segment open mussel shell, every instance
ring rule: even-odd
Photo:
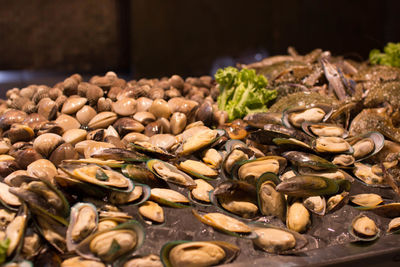
[[[163,265],[161,261],[159,256],[154,254],[150,254],[146,255],[129,255],[125,257],[121,257],[114,262],[113,267],[140,267],[142,266],[147,267],[145,266],[152,267],[163,267]]]
[[[21,260],[23,261],[18,261],[14,262],[16,261],[6,263],[3,265],[1,266],[6,267],[32,267],[34,266],[32,262],[27,260]]]
[[[353,169],[353,173],[354,175],[359,181],[368,186],[385,188],[389,187],[389,185],[385,183],[385,181],[383,177],[374,173],[372,166],[358,162],[354,163],[355,168]]]
[[[248,153],[249,151],[248,147],[245,145],[240,141],[235,140],[235,142],[230,142],[228,140],[227,144],[229,143],[229,146],[227,146],[227,152],[224,157],[221,166],[221,174],[227,179],[233,179],[233,177],[232,173],[237,163],[245,161],[252,157],[254,155]]]
[[[349,192],[344,191],[342,193],[334,195],[327,199],[326,204],[326,213],[334,212],[335,211],[341,208],[345,205],[347,204],[349,197]]]
[[[65,218],[67,218],[69,214],[70,210],[69,204],[62,192],[58,190],[55,186],[44,180],[43,181],[35,178],[31,177],[31,181],[25,186],[21,187],[11,187],[10,192],[14,194],[27,203],[30,209],[33,213],[40,214],[51,217],[53,219],[64,225],[68,224]]]
[[[59,175],[54,177],[57,184],[65,190],[71,193],[78,194],[80,194],[90,196],[98,198],[102,198],[108,195],[109,194],[109,190],[107,188],[101,187],[88,183],[71,178],[66,176],[61,176]]]
[[[397,218],[393,218],[389,223],[387,231],[390,234],[400,234],[400,217],[395,217]]]
[[[356,240],[354,241],[359,241],[368,242],[376,240],[379,236],[380,234],[380,230],[377,226],[375,222],[364,214],[360,214],[360,215],[354,218],[349,227],[349,232]]]
[[[14,259],[18,256],[21,249],[23,245],[24,235],[25,237],[25,232],[28,220],[28,209],[26,205],[22,204],[19,209],[18,212],[14,218],[7,226],[5,230],[5,240],[7,239],[9,240],[9,244],[4,253],[7,259]]]
[[[171,159],[175,157],[174,155],[169,153],[163,149],[152,145],[151,143],[142,141],[144,142],[139,142],[131,143],[127,146],[138,152],[140,152],[149,156],[152,158],[157,158],[163,160],[167,160]]]
[[[145,238],[145,232],[142,226],[136,220],[131,220],[112,228],[97,232],[84,239],[76,248],[76,253],[87,259],[100,260],[106,262],[112,262],[119,257],[132,252],[140,248]]]
[[[317,123],[303,122],[301,126],[301,127],[305,133],[306,133],[312,137],[325,136],[333,136],[338,137],[345,138],[348,136],[348,132],[340,125],[328,123]]]
[[[354,149],[354,156],[357,162],[362,161],[376,154],[381,151],[384,146],[385,137],[381,133],[377,132],[369,132],[364,134],[346,139],[350,145],[352,145]]]
[[[152,159],[146,162],[146,164],[147,168],[155,175],[161,179],[167,182],[168,182],[189,188],[193,188],[197,185],[196,184],[192,178],[190,176],[183,172],[178,169],[178,168],[171,164],[160,160],[154,159]]]
[[[355,153],[353,148],[344,138],[338,137],[325,136],[321,136],[314,139],[311,145],[314,150],[319,153],[328,154],[351,154]]]
[[[383,204],[385,205],[380,205],[373,207],[356,207],[357,209],[365,211],[371,211],[378,215],[383,217],[390,218],[400,217],[400,202],[392,202],[394,203]]]
[[[282,117],[282,121],[283,125],[289,128],[301,128],[302,122],[308,122],[315,123],[324,122],[328,120],[333,111],[332,106],[320,104],[316,104],[308,107],[298,107],[284,110]]]
[[[152,200],[160,204],[175,208],[187,208],[191,206],[189,199],[185,197],[185,196],[178,192],[170,189],[160,188],[152,188],[151,191],[150,200]]]
[[[271,141],[281,149],[285,150],[286,151],[291,150],[295,150],[307,152],[314,152],[311,146],[308,144],[299,140],[292,138],[275,138]]]
[[[271,172],[277,174],[281,173],[285,168],[287,163],[285,158],[278,156],[265,156],[255,159],[242,161],[235,164],[232,171],[232,174],[235,179],[246,182],[251,184],[256,185],[258,179],[263,173],[267,172]]]
[[[383,202],[383,200],[381,196],[373,193],[362,193],[364,194],[351,195],[349,199],[352,204],[364,207],[374,207],[378,205]]]
[[[195,177],[207,180],[212,180],[214,179],[218,176],[218,172],[210,167],[204,163],[200,161],[194,160],[189,160],[182,161],[178,166],[179,169]]]
[[[326,201],[325,197],[321,196],[311,196],[304,199],[303,200],[303,205],[310,211],[315,214],[323,216],[326,212]]]
[[[127,204],[132,205],[139,205],[148,200],[151,194],[151,189],[148,185],[144,184],[135,183],[134,189],[130,192],[120,192],[114,191],[110,193],[109,198],[110,202],[116,205],[123,205]]]
[[[73,159],[63,160],[62,163],[63,166],[70,164],[76,165],[91,164],[95,164],[101,166],[107,166],[111,168],[119,168],[123,166],[124,166],[124,161],[119,160],[107,159],[109,160],[104,160],[97,158],[83,158],[81,159]]]
[[[282,153],[284,154],[281,155],[288,160],[294,165],[301,167],[307,167],[311,168],[315,170],[334,169],[338,169],[338,166],[337,166],[331,162],[323,158],[313,154],[297,151],[290,151]]]
[[[259,213],[257,203],[256,187],[247,183],[239,181],[225,181],[217,186],[209,192],[209,197],[212,204],[220,210],[230,216],[234,217],[249,219],[256,217]]]
[[[85,183],[104,188],[108,190],[112,190],[122,192],[131,192],[134,188],[133,182],[122,174],[118,172],[108,169],[103,168],[100,166],[91,164],[84,166],[68,166],[60,166],[60,169],[64,172],[70,177]]]
[[[239,247],[223,241],[190,241],[178,240],[166,243],[162,248],[160,252],[160,257],[165,267],[195,266],[212,266],[231,262],[236,258],[240,251]]]
[[[94,152],[96,153],[91,154],[91,157],[95,158],[99,158],[105,160],[113,159],[114,160],[129,162],[143,162],[148,161],[149,157],[136,151],[129,150],[120,148],[106,148],[101,150]]]
[[[281,182],[276,188],[277,191],[285,194],[289,196],[302,197],[329,195],[335,194],[339,191],[340,187],[337,181],[327,178],[319,176],[307,175],[301,175],[293,177]]]
[[[237,219],[231,216],[216,212],[214,213],[206,213],[198,211],[192,209],[193,214],[199,221],[216,229],[229,235],[241,238],[253,239],[257,236],[251,229],[248,225]]]
[[[257,183],[257,198],[258,204],[261,214],[268,216],[274,216],[278,218],[284,222],[286,218],[287,204],[285,196],[281,193],[276,191],[276,186],[281,182],[277,175],[273,173],[267,172],[260,176]]]
[[[158,179],[148,168],[138,165],[131,164],[127,164],[121,167],[121,172],[127,177],[139,183],[148,185],[152,187],[161,187],[166,185],[166,181]]]
[[[263,128],[250,133],[248,139],[252,140],[260,144],[269,145],[274,145],[273,139],[284,139],[293,138],[300,141],[307,143],[311,141],[310,137],[304,133],[296,129],[286,127],[282,125],[268,124]]]
[[[300,252],[308,243],[307,238],[300,234],[294,231],[285,228],[281,228],[273,225],[260,222],[253,222],[249,224],[249,225],[257,235],[257,238],[252,240],[255,246],[269,253],[280,254],[294,254]]]
[[[77,245],[81,241],[87,237],[97,229],[98,221],[98,215],[96,207],[90,203],[85,203],[81,202],[74,205],[71,209],[70,220],[67,231],[66,236],[67,247],[68,251],[73,251]]]
[[[182,156],[192,154],[196,152],[201,151],[206,148],[211,146],[215,143],[218,142],[219,139],[227,133],[223,130],[218,129],[218,130],[205,129],[205,130],[200,131],[184,140],[183,141],[181,145],[177,148],[176,152],[177,154]]]
[[[44,239],[48,241],[55,249],[61,253],[65,253],[67,251],[67,247],[65,238],[67,229],[66,226],[68,223],[64,225],[58,221],[49,216],[41,214],[34,216],[34,220],[36,227],[37,231],[42,235]]]

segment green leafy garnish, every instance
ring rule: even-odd
[[[0,241],[0,264],[4,263],[6,259],[7,255],[7,251],[10,243],[10,239],[6,238],[8,239],[6,239],[2,241]]]
[[[371,64],[386,65],[386,66],[399,67],[400,69],[400,43],[388,43],[384,48],[384,53],[381,53],[379,49],[374,49],[370,51],[369,58]]]
[[[264,112],[268,110],[267,103],[277,97],[277,93],[276,90],[270,90],[266,89],[268,82],[266,78],[262,75],[256,75],[255,70],[245,69],[239,70],[233,67],[228,67],[224,69],[218,69],[215,75],[215,79],[219,85],[220,93],[218,100],[218,106],[220,110],[224,110],[228,112],[229,121],[239,118],[243,118],[247,114],[259,112]]]

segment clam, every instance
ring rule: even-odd
[[[97,260],[101,260],[107,262],[112,262],[121,256],[132,252],[140,247],[144,240],[145,233],[143,227],[136,221],[132,220],[119,225],[113,228],[100,231],[90,236],[80,243],[76,248],[76,252],[81,256],[88,259]]]
[[[185,114],[184,113],[176,112],[172,114],[170,121],[172,134],[176,135],[181,133],[185,128],[187,123],[187,118]]]
[[[378,238],[379,236],[380,231],[375,222],[371,219],[365,215],[362,214],[353,219],[353,220],[349,228],[349,231],[352,236],[356,238],[357,241],[372,241]]]
[[[263,215],[270,216],[275,216],[285,222],[286,214],[286,207],[287,205],[286,200],[283,194],[276,191],[276,186],[279,182],[279,180],[275,174],[271,173],[265,173],[258,179],[257,186],[257,193],[258,203],[260,211]]]
[[[240,250],[237,246],[221,241],[173,241],[164,245],[161,250],[161,258],[165,267],[173,267],[186,266],[190,267],[201,266],[212,266],[231,262],[236,258]]]
[[[45,180],[51,183],[54,183],[54,178],[57,174],[57,170],[54,164],[50,161],[46,159],[40,159],[33,162],[27,166],[27,169],[28,175],[36,177],[42,180]]]
[[[159,118],[163,117],[168,119],[170,116],[172,112],[171,113],[171,109],[167,102],[163,99],[155,99],[150,107],[148,111],[154,115],[155,117]]]
[[[64,141],[61,136],[51,133],[47,133],[41,135],[37,137],[33,143],[33,148],[38,152],[44,156],[46,157],[50,156],[51,152],[64,142]]]
[[[9,208],[11,209],[15,209],[19,207],[22,204],[19,198],[13,194],[9,192],[9,190],[10,186],[2,182],[0,182],[0,201],[4,206]]]
[[[350,197],[350,202],[359,206],[370,207],[374,207],[378,205],[383,202],[383,200],[381,196],[373,193],[365,193],[363,194],[359,194],[351,196]]]
[[[399,233],[400,227],[400,217],[395,217],[397,218],[393,218],[389,223],[387,231],[389,233]]]
[[[197,200],[201,202],[208,203],[210,202],[209,193],[210,191],[214,189],[213,186],[206,182],[205,180],[201,179],[197,179],[193,181],[196,183],[196,187],[191,191],[192,200],[193,199]]]
[[[296,176],[281,182],[280,184],[276,186],[276,191],[292,196],[305,197],[312,196],[329,195],[337,193],[339,190],[339,184],[334,180],[325,177],[309,175],[303,175],[299,176]]]
[[[192,212],[195,217],[201,222],[228,234],[234,236],[241,237],[254,238],[254,233],[252,233],[252,229],[246,224],[232,217],[225,215],[221,213],[213,212],[215,213],[200,213],[193,209]]]
[[[299,202],[296,202],[289,206],[287,213],[286,220],[286,224],[288,228],[289,229],[300,233],[306,231],[307,227],[309,226],[311,222],[310,219],[310,215],[308,211],[303,204]]]
[[[262,223],[254,223],[250,225],[253,227],[253,231],[257,234],[257,238],[253,239],[253,243],[259,248],[265,251],[270,253],[281,254],[293,253],[298,251],[308,244],[307,239],[298,233],[287,229],[281,228],[266,224]]]
[[[136,100],[133,98],[123,98],[111,104],[112,108],[113,111],[117,114],[121,116],[128,116],[133,115],[136,111]]]
[[[281,155],[284,157],[288,160],[294,165],[303,167],[307,167],[311,168],[315,170],[332,169],[338,168],[337,167],[337,166],[329,161],[316,155],[303,152],[295,151],[287,151],[289,152],[285,152]]]
[[[179,185],[191,188],[195,187],[196,185],[192,178],[188,175],[177,168],[171,164],[160,160],[152,159],[154,160],[151,160],[147,161],[146,165],[149,170],[153,172],[156,176],[166,181],[166,182],[170,182]]]
[[[103,111],[105,112],[102,112],[93,117],[88,124],[89,127],[93,129],[104,128],[105,128],[114,123],[117,119],[117,114],[113,113],[115,112]]]
[[[138,211],[141,216],[151,221],[152,222],[159,223],[163,223],[165,219],[164,217],[164,213],[163,208],[156,203],[157,202],[150,201],[146,201],[139,207]]]
[[[96,117],[97,112],[96,111],[93,107],[86,105],[85,105],[78,111],[77,112],[75,116],[79,123],[83,125],[88,125],[88,124],[95,115]]]
[[[148,157],[138,152],[125,149],[117,148],[113,147],[109,147],[107,148],[103,148],[98,150],[94,152],[90,155],[91,157],[106,160],[110,160],[110,159],[119,161],[134,162],[143,162],[148,160]]]
[[[103,263],[95,260],[91,260],[83,258],[83,257],[76,256],[67,259],[62,262],[60,266],[63,267],[77,267],[75,266],[84,267],[88,267],[86,266],[95,267],[105,267],[107,266]]]
[[[286,159],[282,157],[278,156],[267,156],[263,157],[238,163],[237,166],[237,173],[233,172],[235,178],[235,174],[238,179],[255,185],[257,183],[257,179],[265,172],[271,172],[277,174],[281,172],[286,166]]]
[[[77,203],[71,208],[70,221],[67,231],[66,235],[67,243],[67,247],[69,251],[73,251],[77,244],[87,237],[96,230],[98,222],[98,217],[97,210],[95,206],[89,203]]]
[[[150,123],[155,121],[156,119],[156,118],[152,113],[145,111],[139,111],[141,112],[137,112],[133,115],[133,119],[144,125],[146,125]]]
[[[60,127],[65,131],[72,129],[76,129],[80,128],[81,125],[80,124],[75,118],[69,115],[63,114],[59,116],[58,116],[56,120],[53,122],[57,123],[55,124]]]
[[[309,210],[314,213],[318,215],[324,215],[326,211],[326,201],[324,197],[318,196],[312,196],[305,198],[303,201],[303,205]]]
[[[153,100],[146,97],[140,97],[136,100],[137,102],[137,110],[138,112],[147,111],[151,107]]]
[[[87,135],[87,131],[82,129],[72,129],[65,131],[62,137],[66,143],[70,143],[73,145],[74,145],[79,142],[85,140]]]
[[[157,134],[152,136],[151,136],[149,140],[148,141],[152,146],[160,148],[164,150],[164,151],[168,151],[177,144],[176,137],[170,134]]]
[[[64,102],[64,103],[62,107],[61,112],[65,114],[73,114],[77,112],[79,110],[86,104],[87,100],[87,99],[83,97],[79,97],[74,96],[70,97]]]
[[[3,133],[3,137],[8,138],[12,144],[22,141],[30,141],[35,135],[33,129],[26,125],[20,124],[18,124],[14,123],[16,124],[11,125],[10,129],[7,131]]]
[[[115,121],[115,124],[114,122],[113,126],[121,136],[127,135],[132,132],[136,132],[138,133],[142,132],[145,128],[141,122],[140,124],[140,122],[128,117],[124,117]],[[147,141],[145,140],[136,140],[139,141]]]
[[[218,176],[218,172],[205,164],[199,161],[193,160],[187,160],[180,162],[179,167],[179,168],[187,173],[199,178],[209,179],[210,178],[214,178]]]
[[[150,200],[152,200],[158,203],[169,206],[177,208],[185,208],[189,206],[189,201],[185,196],[178,192],[170,189],[160,188],[153,188],[152,187],[151,192]]]
[[[79,158],[79,156],[77,152],[72,145],[68,143],[64,143],[57,147],[51,154],[49,160],[56,166],[60,165],[63,160],[75,160]]]

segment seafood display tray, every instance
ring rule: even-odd
[[[234,237],[215,230],[199,221],[192,215],[191,208],[179,209],[164,207],[166,222],[162,225],[153,226],[144,224],[146,229],[146,238],[144,244],[135,254],[144,255],[151,253],[157,254],[165,243],[174,240],[182,240],[205,241],[216,240],[225,241],[238,246],[241,250],[239,256],[232,263],[224,265],[234,267],[247,266],[308,266],[335,265],[353,262],[362,263],[367,266],[374,266],[370,264],[385,262],[385,266],[398,266],[400,259],[400,235],[386,235],[387,225],[391,219],[379,216],[370,211],[361,211],[348,204],[335,212],[320,216],[312,214],[312,224],[306,233],[309,243],[305,250],[296,255],[276,255],[264,252],[254,247],[251,240]],[[381,236],[374,242],[355,242],[348,230],[352,220],[361,213],[365,214],[376,222],[381,231]],[[368,187],[356,180],[353,184],[350,195],[369,192],[379,194],[386,200],[399,201],[400,197],[396,195],[391,188]],[[262,216],[261,221],[284,227],[283,223],[277,219]],[[214,207],[210,206],[206,207],[193,204],[193,208],[208,212],[219,211]],[[139,220],[135,206],[125,206],[124,210]],[[178,191],[187,195],[186,189],[174,187]],[[217,184],[219,179],[210,182],[214,185]]]

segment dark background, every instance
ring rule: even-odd
[[[216,67],[241,62],[254,61],[268,55],[285,54],[288,46],[294,46],[302,55],[316,48],[330,50],[335,56],[340,54],[357,59],[367,59],[369,51],[373,48],[382,48],[389,41],[400,42],[400,1],[392,0],[368,1],[364,0],[344,1],[291,0],[287,1],[237,0],[135,0],[131,1],[91,0],[71,0],[67,1],[27,0],[12,1],[0,0],[0,70],[24,70],[20,72],[1,72],[15,75],[22,82],[39,76],[43,78],[49,71],[63,77],[70,73],[104,74],[107,70],[113,70],[132,78],[169,76],[176,73],[185,77],[211,74]]]

